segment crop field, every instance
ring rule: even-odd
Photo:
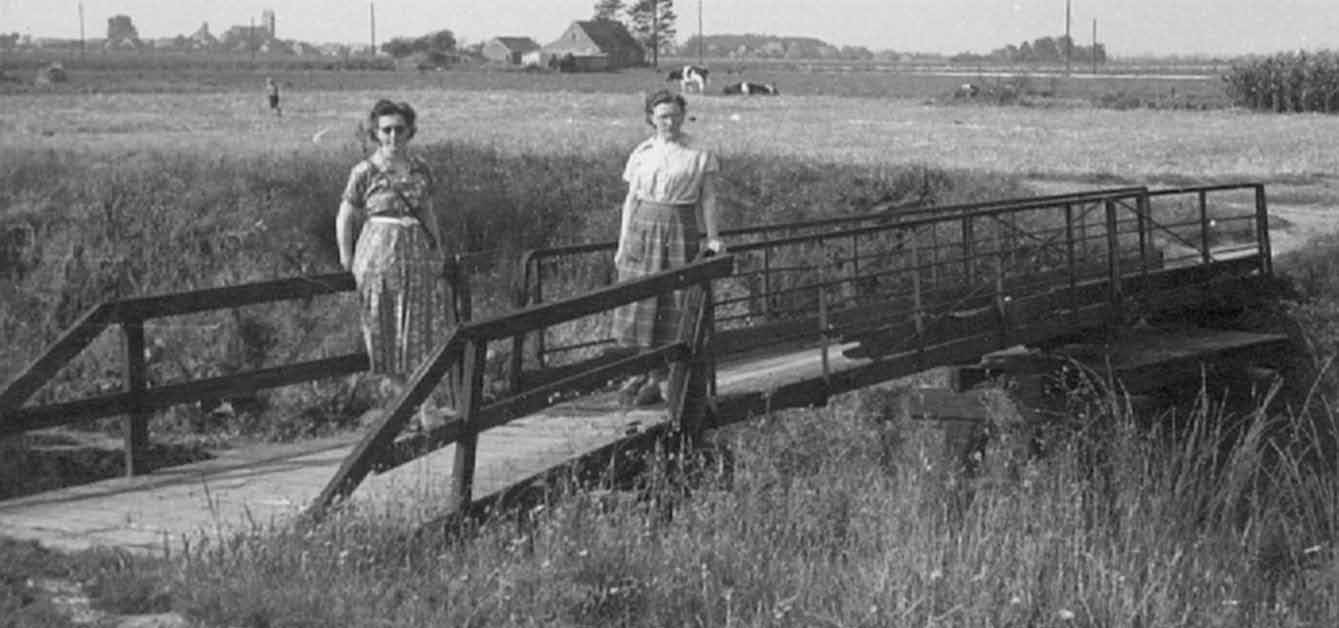
[[[210,625],[677,625],[690,616],[700,625],[1334,625],[1336,578],[1332,554],[1339,490],[1328,475],[1311,475],[1266,437],[1309,430],[1309,397],[1282,418],[1252,412],[1239,433],[1222,432],[1223,409],[1206,396],[1189,411],[1192,435],[1141,431],[1122,399],[1076,398],[1076,415],[1102,418],[1012,479],[968,488],[920,473],[901,427],[882,422],[881,393],[840,400],[828,409],[765,418],[724,439],[737,457],[734,470],[704,469],[694,478],[652,476],[640,500],[602,494],[572,497],[512,522],[485,525],[474,542],[405,536],[357,513],[301,535],[260,533],[163,561],[35,556],[32,548],[0,544],[12,567],[0,568],[0,615],[19,616],[19,625],[63,625],[32,577],[78,580],[105,606],[126,613],[176,611]],[[625,152],[646,135],[640,94],[667,84],[650,70],[576,76],[515,72],[334,72],[275,69],[284,89],[282,119],[269,115],[260,88],[265,74],[240,65],[235,69],[72,69],[73,82],[48,91],[5,85],[0,103],[0,382],[13,373],[85,308],[103,299],[334,270],[333,214],[347,171],[369,148],[357,128],[377,97],[410,101],[421,113],[416,145],[442,179],[436,193],[449,243],[459,250],[497,250],[503,258],[528,247],[613,238]],[[726,226],[864,211],[876,201],[918,199],[950,203],[1113,185],[1265,181],[1273,207],[1305,209],[1320,236],[1339,200],[1339,117],[1264,114],[1225,108],[1095,107],[1103,95],[1139,94],[1147,103],[1216,98],[1217,80],[1200,77],[1025,78],[1035,95],[1011,107],[946,101],[954,85],[1003,77],[756,65],[713,75],[715,86],[738,77],[779,83],[781,97],[689,96],[689,130],[721,154]],[[154,383],[329,355],[355,347],[354,310],[346,300],[258,308],[149,331]],[[276,391],[257,401],[257,415],[220,418],[193,407],[161,413],[151,426],[154,436],[287,439],[351,428],[374,399],[354,382],[338,381]],[[119,344],[102,338],[45,395],[67,395],[118,387]],[[1332,298],[1302,310],[1322,362],[1338,334]],[[0,495],[35,462],[10,442],[0,449]],[[1316,254],[1301,266],[1332,297],[1333,265]],[[1324,568],[1277,565],[1315,546]],[[506,307],[501,290],[485,309]],[[1333,381],[1314,391],[1328,400]]]

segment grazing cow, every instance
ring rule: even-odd
[[[723,89],[723,93],[727,95],[778,95],[779,91],[773,83],[768,83],[764,84],[748,82],[739,82],[726,85]]]
[[[683,68],[670,71],[667,76],[667,81],[672,81],[676,80],[680,81],[681,91],[686,92],[695,91],[699,93],[703,93],[708,83],[709,71],[707,68],[691,65],[685,65]]]
[[[973,83],[964,83],[954,90],[954,98],[975,98],[980,92],[980,86]]]

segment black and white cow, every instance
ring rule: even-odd
[[[980,93],[981,89],[979,85],[972,83],[964,83],[954,90],[954,98],[959,99],[968,99],[977,97]]]
[[[681,91],[687,92],[694,91],[701,93],[705,90],[708,82],[709,70],[703,67],[692,65],[685,65],[683,68],[672,70],[667,74],[667,81],[672,81],[676,80],[680,81]]]
[[[779,91],[774,83],[767,83],[763,84],[750,82],[739,82],[726,85],[723,89],[723,93],[727,95],[778,95]]]

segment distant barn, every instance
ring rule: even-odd
[[[481,53],[487,60],[514,65],[522,64],[527,54],[540,50],[541,46],[530,37],[506,36],[499,36],[488,40],[482,47]]]
[[[573,22],[559,38],[543,47],[541,56],[544,60],[559,59],[570,59],[570,71],[589,71],[612,70],[645,65],[645,51],[621,23],[610,20],[587,20]]]

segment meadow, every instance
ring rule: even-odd
[[[1052,456],[970,485],[933,471],[933,438],[892,419],[880,391],[841,399],[830,408],[764,417],[720,436],[720,454],[684,470],[657,459],[632,486],[612,483],[597,493],[558,494],[541,510],[483,524],[468,537],[406,536],[396,513],[351,513],[306,533],[265,529],[159,561],[100,554],[61,558],[21,544],[4,544],[0,615],[19,625],[61,625],[57,608],[29,583],[33,576],[79,581],[109,612],[180,612],[213,626],[694,625],[746,626],[1027,625],[1333,625],[1336,573],[1331,553],[1339,490],[1332,476],[1305,467],[1307,430],[1327,420],[1333,373],[1319,367],[1314,391],[1251,412],[1224,406],[1208,395],[1180,410],[1186,432],[1161,432],[1100,387],[1072,399],[1072,422],[1053,436]],[[453,88],[447,72],[389,86],[288,90],[283,119],[267,116],[259,91],[11,93],[0,117],[0,328],[0,380],[9,375],[84,308],[102,299],[334,270],[332,215],[344,176],[367,147],[356,131],[363,111],[379,96],[408,100],[422,112],[418,145],[444,181],[437,193],[451,245],[512,259],[522,248],[612,238],[625,151],[644,135],[639,93],[665,84],[650,72],[600,76],[617,84],[590,90],[512,86]],[[1032,106],[933,105],[922,96],[889,99],[786,92],[777,98],[690,97],[690,129],[719,151],[724,163],[725,222],[730,226],[863,211],[877,201],[919,198],[948,203],[1108,185],[1264,180],[1281,203],[1333,207],[1339,119],[1313,115],[1274,116],[1230,110],[1112,110],[1072,100]],[[348,301],[263,308],[151,330],[168,356],[153,366],[164,380],[356,347]],[[224,420],[188,407],[155,419],[154,434],[291,438],[343,428],[371,402],[343,380],[268,394],[254,417]],[[1322,368],[1334,351],[1334,245],[1322,241],[1279,267],[1314,279],[1297,310]],[[115,338],[99,343],[50,394],[78,392],[96,381],[115,388]],[[483,311],[506,306],[506,291],[489,295]]]

